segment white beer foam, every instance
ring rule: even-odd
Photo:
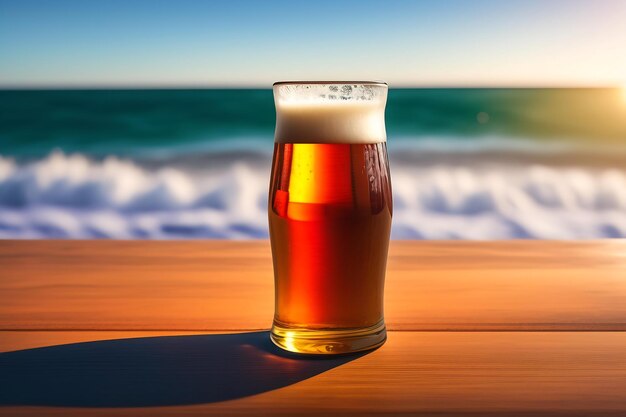
[[[386,142],[386,136],[384,116],[387,94],[387,86],[383,84],[281,84],[273,86],[277,116],[276,120],[275,141],[279,143],[344,143],[361,144]]]

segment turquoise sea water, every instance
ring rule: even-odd
[[[261,149],[271,147],[275,116],[271,90],[60,90],[36,91],[0,91],[0,150],[3,155],[41,157],[55,149],[92,155],[127,155],[140,156],[151,151],[183,151],[187,149],[237,149],[242,143],[253,144]],[[433,139],[471,142],[481,138],[493,137],[505,144],[509,139],[522,139],[539,142],[558,139],[572,142],[590,140],[606,143],[621,143],[626,136],[626,103],[618,90],[606,89],[391,89],[389,94],[386,118],[391,147],[396,140],[407,143]]]
[[[215,90],[0,90],[0,237],[135,238],[258,238],[267,236],[266,199],[275,115],[271,90]],[[618,89],[390,89],[386,117],[395,206],[393,233],[394,238],[425,239],[591,238],[626,237],[626,95]]]

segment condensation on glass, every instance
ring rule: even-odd
[[[374,348],[383,344],[386,338],[383,310],[384,283],[392,213],[391,185],[388,164],[384,116],[387,94],[387,84],[372,82],[286,82],[274,84],[274,95],[277,114],[274,151],[269,198],[269,221],[275,280],[275,311],[271,339],[279,347],[293,352],[319,354],[346,353]]]

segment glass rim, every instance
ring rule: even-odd
[[[273,87],[287,85],[347,85],[351,84],[375,86],[388,87],[387,83],[383,81],[357,81],[348,80],[344,81],[278,81],[273,83]]]

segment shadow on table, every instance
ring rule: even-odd
[[[0,353],[0,405],[26,405],[96,407],[141,407],[208,403],[244,397],[269,391],[296,383],[351,361],[364,354],[357,354],[335,357],[301,357],[281,351],[270,342],[268,331],[233,334],[152,337],[88,342]]]

